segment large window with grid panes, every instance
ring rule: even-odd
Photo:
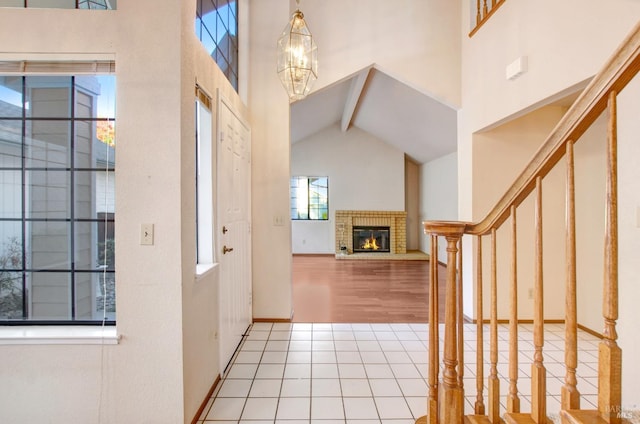
[[[115,269],[114,264],[115,242],[115,75],[40,75],[0,75],[0,324],[91,324],[115,322]]]
[[[295,176],[291,178],[290,190],[291,200],[290,204],[291,220],[328,220],[329,209],[328,202],[328,177]]]

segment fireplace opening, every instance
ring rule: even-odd
[[[390,227],[386,226],[353,226],[353,252],[380,252],[378,253],[390,252]]]

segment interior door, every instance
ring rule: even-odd
[[[252,320],[251,276],[250,195],[251,143],[249,127],[235,114],[227,102],[219,95],[218,107],[217,162],[218,215],[217,226],[218,235],[217,255],[220,266],[219,297],[219,326],[220,367],[222,375]]]

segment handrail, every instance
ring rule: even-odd
[[[609,94],[613,91],[620,92],[633,78],[640,70],[640,25],[639,23],[612,56],[601,71],[596,75],[569,109],[534,156],[528,165],[485,218],[477,223],[466,224],[465,233],[473,235],[485,235],[502,224],[509,217],[511,206],[518,206],[535,188],[536,177],[543,177],[549,173],[565,153],[566,144],[570,140],[577,142],[582,135],[606,108]]]
[[[491,7],[489,8],[488,0],[483,0],[481,5],[481,0],[477,0],[476,13],[476,25],[471,31],[468,36],[471,37],[479,30],[498,9],[499,7],[503,5],[506,0],[491,0]]]

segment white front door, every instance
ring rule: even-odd
[[[251,157],[251,148],[250,129],[232,110],[226,101],[219,95],[218,108],[218,128],[217,185],[218,191],[217,250],[220,266],[219,297],[219,325],[220,369],[222,375],[252,320],[251,293],[250,181]]]

